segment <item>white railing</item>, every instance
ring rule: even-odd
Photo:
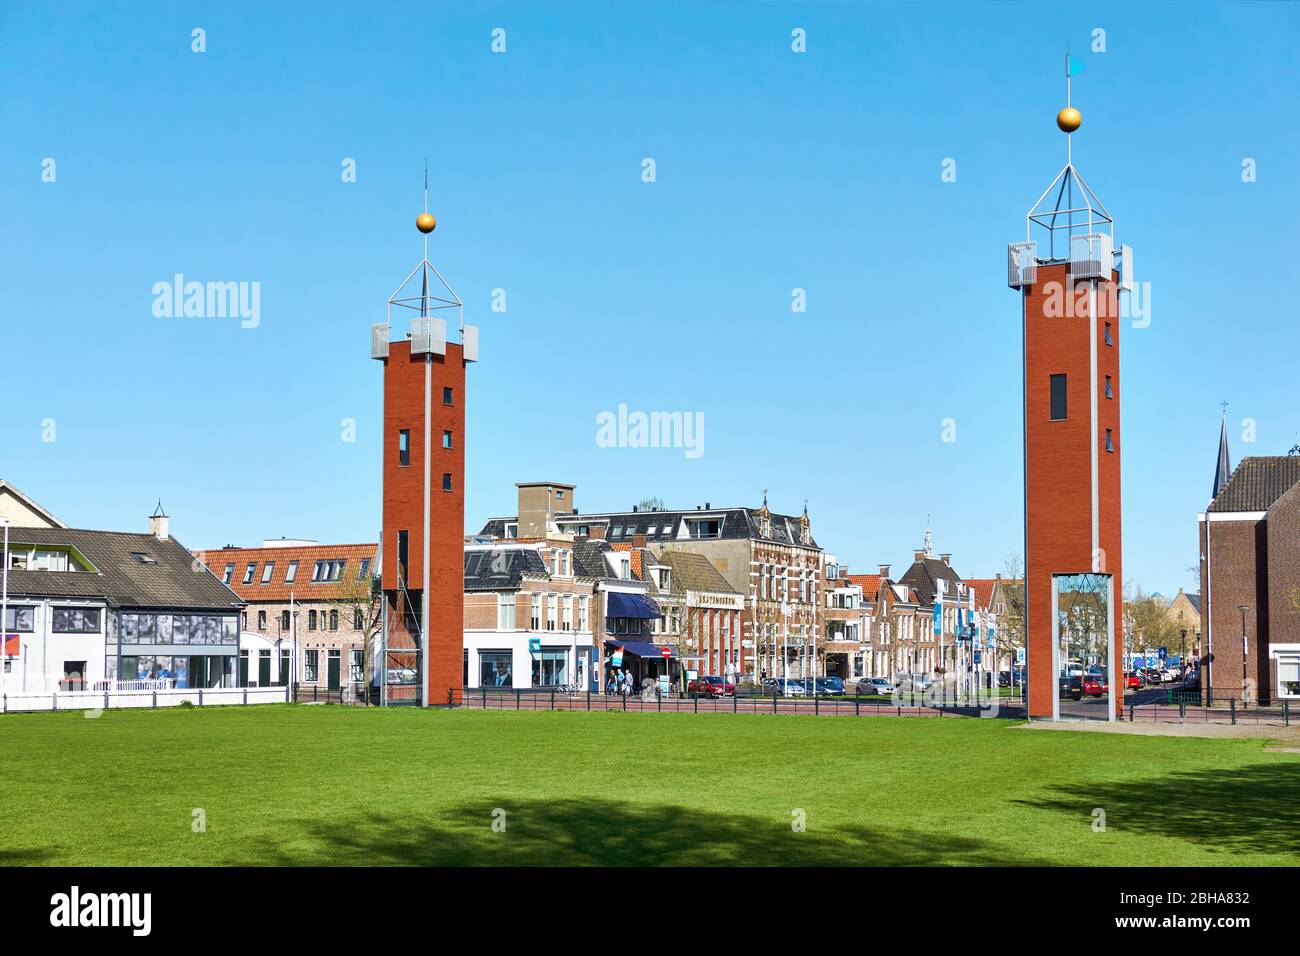
[[[126,708],[150,708],[176,706],[184,702],[197,706],[236,704],[282,703],[290,701],[289,687],[270,687],[124,690],[114,689],[8,693],[0,694],[0,713],[73,710],[91,711]]]
[[[151,678],[149,679],[119,680],[103,680],[95,682],[92,690],[100,692],[107,691],[139,691],[170,690],[174,689],[175,678]]]

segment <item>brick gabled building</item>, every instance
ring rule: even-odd
[[[1215,698],[1244,698],[1270,703],[1281,697],[1300,697],[1300,455],[1244,458],[1225,482],[1216,481],[1216,495],[1198,519],[1201,587],[1200,616],[1204,647],[1203,683]],[[1221,437],[1220,474],[1226,459],[1226,437]]]
[[[373,591],[377,573],[378,543],[324,545],[316,542],[267,539],[261,547],[197,550],[193,555],[246,603],[241,615],[239,676],[240,686],[283,685],[290,682],[363,698],[374,667],[374,643],[379,627],[379,602]]]

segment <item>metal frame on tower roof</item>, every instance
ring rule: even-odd
[[[463,302],[428,257],[428,232],[423,237],[424,248],[423,258],[410,272],[388,299],[388,319],[391,326],[393,307],[409,309],[424,317],[434,311],[450,309],[458,309],[458,326],[462,337],[464,332]],[[406,295],[402,294],[418,273],[422,277],[419,295]],[[430,292],[429,273],[434,276],[449,298]],[[428,214],[428,184],[426,167],[424,185],[424,213]]]
[[[1061,127],[1067,133],[1067,163],[1026,213],[1026,242],[1033,241],[1033,226],[1036,224],[1047,231],[1048,259],[1057,259],[1056,244],[1058,232],[1064,234],[1065,256],[1070,255],[1070,236],[1094,234],[1103,230],[1109,232],[1112,244],[1114,239],[1114,221],[1104,205],[1084,180],[1072,161],[1072,130]],[[1071,110],[1070,57],[1067,48],[1066,59],[1066,110]]]

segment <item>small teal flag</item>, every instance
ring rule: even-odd
[[[933,632],[935,636],[941,636],[942,632],[942,604],[941,597],[936,594],[933,607]]]
[[[1067,77],[1071,77],[1083,71],[1085,66],[1079,61],[1067,54]]]

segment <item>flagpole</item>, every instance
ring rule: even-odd
[[[0,518],[4,525],[3,542],[3,568],[0,574],[1,581],[0,586],[0,662],[0,685],[7,694],[8,672],[3,669],[9,662],[7,650],[8,629],[7,622],[8,603],[7,599],[8,595],[7,584],[9,564],[9,518]]]

